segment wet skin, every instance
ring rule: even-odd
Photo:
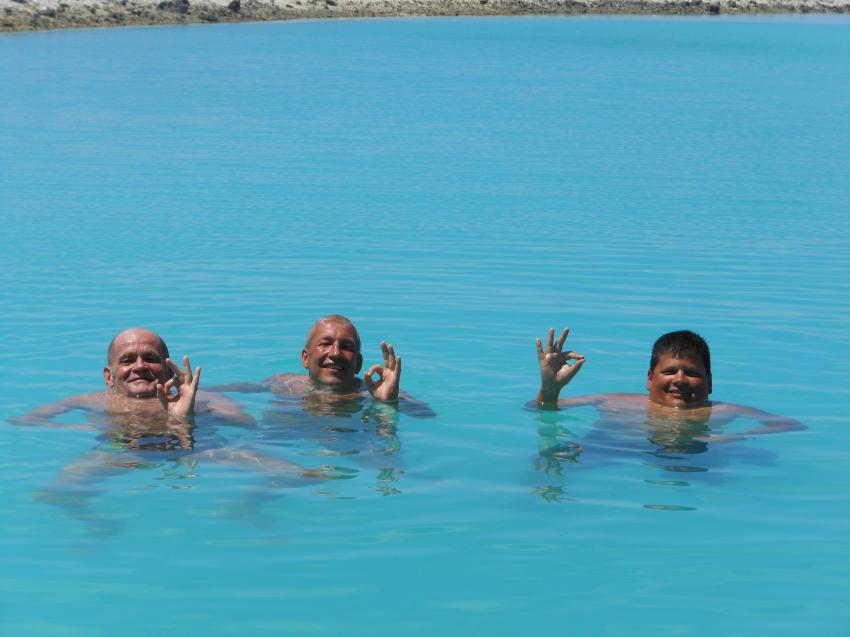
[[[675,357],[669,352],[662,355],[653,369],[648,371],[647,382],[648,397],[652,402],[662,406],[683,409],[690,409],[709,405],[708,398],[712,390],[711,376],[706,370],[701,360],[687,356]]]
[[[166,363],[167,356],[161,338],[152,332],[140,329],[132,329],[124,332],[118,336],[113,344],[110,359],[103,371],[104,380],[109,388],[125,396],[137,398],[152,398],[157,396],[157,384],[164,384],[173,375]]]
[[[307,345],[302,351],[301,359],[303,367],[308,370],[308,374],[311,380],[322,385],[332,388],[336,391],[355,391],[359,386],[359,381],[356,377],[362,366],[362,360],[357,343],[357,332],[352,325],[334,321],[321,321],[314,326]]]

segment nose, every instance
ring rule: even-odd
[[[135,369],[143,369],[145,366],[145,362],[141,356],[139,356],[133,361],[132,368]]]
[[[684,370],[678,370],[673,378],[673,382],[677,384],[682,384],[687,381],[687,377]]]
[[[341,351],[340,348],[339,343],[338,341],[334,341],[331,346],[330,352],[329,352],[331,356],[339,356]]]

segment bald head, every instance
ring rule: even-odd
[[[312,340],[320,329],[329,324],[337,325],[349,328],[353,331],[353,336],[356,343],[356,350],[359,355],[361,348],[361,344],[359,335],[352,321],[343,315],[332,314],[323,317],[316,321],[308,332],[305,342],[304,349],[309,349]]]
[[[168,349],[163,339],[156,333],[149,329],[140,327],[131,327],[121,332],[114,337],[108,346],[107,355],[107,365],[111,364],[119,346],[128,341],[136,341],[143,340],[157,343],[163,359],[168,358],[169,354]]]
[[[110,389],[122,395],[138,398],[155,398],[157,394],[157,386],[165,383],[172,375],[166,360],[169,356],[167,346],[160,336],[151,330],[136,327],[125,330],[115,336],[109,346],[107,354],[107,364],[103,370],[104,381]]]

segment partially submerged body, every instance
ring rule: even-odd
[[[164,462],[189,463],[208,461],[258,470],[278,487],[298,485],[329,477],[323,470],[305,469],[283,459],[265,455],[249,448],[232,446],[218,431],[219,426],[254,426],[255,421],[235,400],[213,393],[199,391],[200,367],[192,371],[186,356],[182,371],[168,357],[168,350],[161,338],[150,330],[132,328],[120,333],[109,346],[103,377],[107,387],[105,391],[76,395],[39,407],[20,417],[9,420],[13,424],[27,426],[47,426],[88,429],[98,432],[98,439],[93,448],[66,465],[52,485],[39,494],[41,498],[63,507],[74,517],[98,522],[88,510],[89,501],[105,478],[132,469],[143,469]],[[63,416],[80,412],[82,417],[69,423]]]
[[[560,398],[560,393],[586,362],[582,354],[562,350],[569,332],[566,328],[556,341],[551,328],[545,348],[539,338],[536,343],[541,375],[541,387],[535,400],[528,403],[529,408],[539,409],[542,413],[584,407],[594,407],[599,415],[592,432],[577,442],[561,434],[549,419],[544,418],[540,428],[542,465],[548,471],[550,459],[557,467],[561,461],[578,462],[579,457],[592,446],[622,451],[634,450],[663,457],[667,454],[693,454],[706,452],[710,443],[729,442],[753,436],[806,429],[799,421],[746,406],[709,400],[712,382],[708,345],[698,335],[686,331],[667,334],[656,340],[647,374],[647,394],[599,394],[565,398]],[[756,424],[734,433],[723,429],[739,419]]]
[[[361,380],[358,376],[363,364],[359,334],[349,319],[339,315],[330,315],[320,319],[310,328],[301,355],[302,366],[307,370],[307,374],[279,373],[259,382],[242,382],[214,387],[214,391],[246,393],[270,392],[278,397],[299,397],[304,410],[313,415],[341,415],[372,402],[385,405],[414,417],[427,418],[435,415],[428,405],[399,390],[403,359],[396,355],[392,345],[381,342],[383,364],[375,364],[368,368]]]

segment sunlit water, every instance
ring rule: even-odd
[[[403,388],[438,414],[383,426],[380,414],[316,417],[264,393],[238,396],[261,425],[254,429],[197,424],[203,444],[242,445],[304,467],[333,466],[333,480],[292,482],[177,452],[150,453],[136,464],[62,491],[62,477],[92,449],[126,459],[130,453],[85,429],[0,428],[1,633],[9,636],[100,635],[846,635],[850,629],[847,417],[850,331],[850,21],[845,17],[761,19],[537,19],[340,21],[38,33],[0,36],[0,333],[2,421],[71,394],[98,390],[107,342],[122,327],[141,323],[161,331],[175,354],[189,353],[209,386],[297,370],[305,331],[317,316],[340,311],[360,326],[367,364],[379,361],[379,340],[392,341],[404,358]],[[650,344],[663,331],[687,327],[702,333],[713,346],[714,398],[797,418],[808,430],[670,451],[639,434],[597,431],[593,409],[541,414],[523,407],[538,389],[534,338],[564,324],[588,362],[564,395],[644,390]]]

